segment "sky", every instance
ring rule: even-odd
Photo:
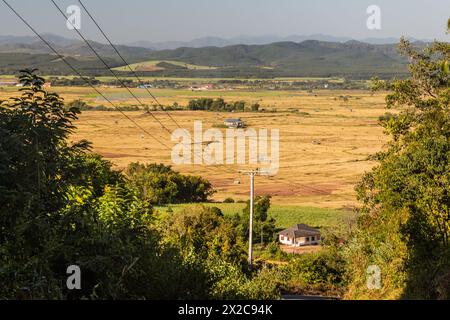
[[[279,36],[321,34],[350,37],[355,39],[397,37],[402,35],[427,40],[449,40],[449,36],[445,34],[447,21],[450,16],[450,0],[297,0],[83,0],[84,3],[115,43],[129,43],[143,40],[156,42],[163,41],[185,41],[207,36],[230,38],[243,35],[259,36],[266,35],[275,35]],[[41,33],[51,33],[77,39],[75,32],[67,29],[65,20],[56,10],[49,0],[6,0],[20,13]],[[0,35],[32,35],[29,31],[0,0]],[[377,5],[381,10],[381,30],[369,30],[365,24],[369,16],[366,11],[370,5]],[[81,30],[90,40],[101,40],[101,36],[84,12],[81,12]],[[78,3],[78,0],[55,0],[64,8]]]

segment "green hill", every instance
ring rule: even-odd
[[[395,45],[372,45],[355,41],[343,43],[323,42],[311,40],[299,43],[289,42],[282,42],[265,45],[238,45],[225,47],[183,48],[153,52],[149,55],[151,59],[160,60],[171,60],[194,64],[208,65],[223,68],[233,68],[240,67],[271,70],[278,76],[319,76],[342,75],[354,75],[363,74],[367,75],[398,74],[405,73],[407,61],[402,58],[397,54]]]
[[[172,50],[153,51],[137,47],[118,46],[119,50],[125,56],[135,71],[149,76],[164,77],[262,78],[285,77],[343,77],[357,79],[366,79],[376,76],[382,78],[390,78],[394,76],[403,76],[407,74],[407,61],[398,55],[395,45],[373,45],[356,41],[350,41],[343,43],[308,40],[300,43],[290,42],[281,42],[264,45],[236,45],[224,47],[180,48]],[[0,45],[0,73],[9,74],[25,67],[38,67],[43,73],[62,74],[73,74],[62,61],[57,61],[41,43],[17,45]],[[69,57],[71,61],[87,75],[110,75],[85,44],[78,42],[59,47],[58,51]],[[107,59],[109,65],[124,76],[131,74],[109,46],[93,42],[93,46]],[[424,43],[416,43],[417,46],[424,46]]]

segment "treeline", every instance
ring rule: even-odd
[[[71,110],[69,109],[74,108],[80,111],[118,111],[114,108],[101,105],[92,106],[83,101],[79,99],[77,99],[66,104],[66,109]],[[120,110],[123,111],[138,111],[142,109],[138,106],[120,106]]]
[[[50,77],[49,80],[53,86],[78,86],[82,87],[85,86],[89,86],[89,85],[83,78],[79,77],[75,77],[71,78],[67,77]],[[89,81],[92,85],[100,85],[101,83],[99,80],[94,77],[86,77],[88,78],[84,78]]]
[[[182,106],[175,102],[171,105],[167,106],[153,105],[146,105],[142,106],[132,105],[122,106],[118,107],[120,110],[125,112],[130,111],[143,111],[147,113],[154,111],[162,110],[169,111],[175,111],[184,110]],[[66,105],[66,109],[75,108],[81,111],[117,111],[117,109],[112,107],[108,107],[104,105],[90,105],[81,99],[77,99],[67,103]]]
[[[201,98],[199,99],[190,100],[187,108],[190,110],[216,111],[221,112],[238,112],[249,111],[256,112],[260,109],[260,105],[256,103],[249,106],[247,106],[245,101],[226,102],[221,98],[214,99],[208,98]]]

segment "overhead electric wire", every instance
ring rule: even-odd
[[[90,12],[86,7],[81,0],[79,0],[79,2],[90,18],[97,27],[103,36],[114,50],[121,59],[123,63],[127,66],[130,71],[138,81],[140,85],[144,87],[147,92],[153,99],[157,104],[168,116],[177,126],[178,128],[182,128],[181,127],[178,123],[170,114],[170,113],[165,110],[164,107],[159,101],[153,93],[145,86],[143,82],[139,76],[126,60],[113,43]]]
[[[107,97],[94,86],[89,79],[82,75],[71,63],[67,61],[65,57],[60,53],[33,27],[29,24],[27,20],[14,9],[6,0],[2,0],[9,9],[31,30],[42,42],[46,44],[53,53],[62,61],[77,75],[85,82],[98,94],[123,116],[131,122],[139,129],[170,151],[172,149],[164,143],[153,135],[147,130],[141,126],[134,120],[127,115]],[[216,168],[224,170],[227,173],[237,173],[233,170],[229,169],[225,166],[221,165],[216,165]],[[65,15],[58,7],[55,2],[54,4],[65,17]],[[91,45],[85,40],[85,41],[91,48]],[[165,126],[161,125],[167,130],[168,130]],[[100,56],[99,59],[103,60]],[[106,67],[108,65],[105,63]]]
[[[89,42],[77,28],[73,28],[81,38],[88,46],[94,53],[97,57],[113,75],[127,90],[135,99],[137,101],[143,106],[145,105],[133,94],[133,93],[123,82],[117,75],[109,66],[106,62]],[[61,14],[68,22],[68,18],[66,15],[56,3],[54,0],[51,0],[51,1]],[[171,134],[170,130],[150,112],[150,113],[161,126],[167,131]],[[228,173],[234,172],[233,170],[229,169],[224,166],[220,166],[221,169]],[[197,155],[195,149],[194,147],[194,155]],[[115,52],[118,53],[118,50]],[[153,93],[152,96],[154,96]]]
[[[108,98],[102,93],[84,76],[70,63],[66,60],[64,56],[61,54],[27,22],[25,18],[16,11],[6,0],[2,0],[5,4],[25,25],[42,41],[49,47],[51,51],[55,53],[59,58],[62,61],[73,71],[84,81],[95,91],[104,99],[109,103],[126,118],[134,124],[135,126],[148,135],[167,149],[172,150],[168,146],[153,135],[141,126],[135,121],[127,115]]]
[[[117,48],[106,34],[106,33],[81,0],[78,1],[87,14],[95,25],[96,25],[100,32],[121,59],[122,61],[138,81],[140,85],[144,84],[142,80],[136,72],[132,69],[130,65],[123,56]],[[148,88],[144,86],[144,87],[147,92],[153,99],[157,104],[168,116],[177,126],[178,128],[182,128],[178,123],[170,114],[170,113],[165,110],[163,106],[152,92]],[[227,170],[225,166],[223,169],[228,172],[226,173],[235,172],[231,169]],[[194,153],[195,155],[195,150]]]
[[[145,108],[145,104],[141,102],[141,101],[128,87],[117,75],[103,58],[78,29],[74,27],[73,28],[80,37],[92,51],[100,61],[104,64],[106,68],[129,93],[143,108]],[[172,134],[172,132],[155,116],[152,112],[148,111],[151,116],[160,124],[160,126],[170,134]],[[50,0],[65,19],[67,21],[69,21],[68,17],[56,3],[54,0]]]

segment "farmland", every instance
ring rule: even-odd
[[[121,71],[129,71],[130,67],[134,71],[144,72],[161,70],[177,68],[184,68],[190,70],[207,70],[212,69],[210,70],[217,69],[214,67],[204,66],[185,63],[177,61],[153,60],[151,61],[146,61],[133,64],[129,65],[130,66],[125,66],[114,68],[114,70]]]
[[[340,209],[353,208],[356,204],[354,186],[363,174],[375,164],[368,160],[368,156],[380,150],[386,140],[378,124],[378,116],[385,114],[383,93],[374,95],[368,91],[350,91],[322,90],[314,91],[220,90],[200,92],[188,90],[154,89],[153,93],[163,105],[171,105],[176,102],[181,106],[186,106],[189,100],[199,98],[222,98],[227,101],[244,101],[249,104],[257,103],[268,112],[250,113],[233,113],[232,117],[240,117],[252,128],[280,129],[280,169],[276,177],[257,177],[256,194],[270,194],[274,204]],[[76,123],[77,129],[71,140],[86,139],[93,142],[93,151],[101,154],[120,169],[124,168],[131,162],[160,162],[171,165],[171,152],[145,134],[132,123],[117,112],[84,111]],[[248,169],[245,165],[214,166],[198,165],[176,165],[174,169],[186,174],[201,175],[211,181],[217,191],[212,200],[220,201],[230,196],[239,201],[248,198],[249,183],[247,176],[239,174],[239,170]],[[218,112],[190,111],[171,111],[171,116],[181,127],[193,132],[193,121],[203,121],[203,131],[222,123],[230,114]],[[76,87],[52,87],[52,91],[59,93],[67,102],[80,99],[93,106],[109,105],[90,88]],[[141,111],[130,112],[126,115],[170,147],[175,144],[152,116]],[[123,88],[101,88],[106,96],[119,106],[137,106]],[[152,113],[170,130],[178,128],[163,111],[157,111]],[[147,105],[155,104],[143,89],[134,89],[135,94]],[[0,93],[0,99],[14,95],[18,88],[4,88]]]

